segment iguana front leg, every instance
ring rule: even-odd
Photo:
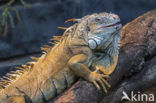
[[[92,72],[89,68],[88,66],[87,68],[87,63],[86,63],[88,60],[88,56],[87,56],[83,54],[78,54],[80,55],[77,55],[71,58],[68,63],[69,68],[78,76],[84,78],[84,79],[89,81],[93,83],[99,91],[100,89],[100,85],[102,86],[103,90],[107,93],[106,85],[108,87],[110,87],[110,85],[105,79],[105,78],[109,78],[109,76],[102,74],[100,74],[96,72]]]
[[[16,95],[9,97],[9,99],[7,103],[32,103],[30,98],[29,98],[23,94],[19,95]]]
[[[116,54],[112,57],[111,57],[108,55],[107,55],[103,58],[102,59],[97,61],[94,65],[94,67],[98,70],[99,70],[105,74],[105,75],[109,75],[115,70],[117,63],[118,59],[118,55]]]
[[[19,96],[21,95],[17,96],[10,97],[8,103],[26,103],[24,96]]]

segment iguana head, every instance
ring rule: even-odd
[[[106,12],[102,13],[89,15],[87,16],[82,18],[80,23],[81,23],[82,30],[87,31],[83,34],[85,35],[85,40],[86,40],[88,44],[91,49],[102,49],[100,48],[106,49],[110,44],[115,43],[115,45],[118,45],[120,39],[121,29],[122,25],[120,23],[120,18],[116,15],[111,13],[107,13]],[[116,43],[117,41],[118,43]],[[117,39],[119,40],[116,40]]]

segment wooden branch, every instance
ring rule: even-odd
[[[151,60],[156,55],[155,50],[156,52],[156,10],[153,11],[149,12],[139,17],[133,21],[129,23],[123,27],[123,31],[121,39],[121,46],[118,64],[116,69],[111,76],[110,80],[109,81],[112,86],[107,95],[109,95],[114,88],[120,84],[124,79],[122,78],[128,76],[132,77],[135,75],[140,75],[138,74],[133,72],[141,72],[144,65],[148,65],[147,62]],[[82,80],[79,80],[78,82],[74,84],[71,88],[66,91],[60,96],[58,97],[54,100],[49,102],[50,103],[52,102],[57,103],[96,103],[101,101],[106,95],[101,91],[97,91],[95,87],[90,83],[86,81]],[[145,69],[149,69],[149,66],[148,68]],[[146,79],[146,76],[142,76],[145,77]],[[149,84],[150,85],[146,87],[148,87],[151,85]],[[136,85],[137,87],[137,82]]]
[[[121,99],[123,95],[122,92],[124,91],[128,94],[132,93],[130,92],[132,91],[136,91],[136,94],[139,90],[139,92],[143,92],[142,91],[147,89],[147,88],[156,86],[156,80],[155,82],[156,78],[156,55],[154,58],[145,63],[145,67],[143,68],[141,72],[136,75],[132,76],[130,79],[123,81],[114,93],[113,97],[112,95],[112,99],[111,103],[120,103]],[[149,93],[152,94],[150,93],[154,94],[154,91],[152,91],[152,92]],[[105,101],[105,100],[106,99],[102,100]]]

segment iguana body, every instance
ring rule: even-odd
[[[110,86],[105,79],[113,72],[116,66],[118,57],[118,44],[120,40],[121,29],[121,25],[117,24],[120,20],[118,16],[114,14],[104,13],[100,13],[98,14],[94,14],[86,16],[81,19],[79,19],[77,23],[67,29],[61,38],[63,39],[58,39],[58,37],[54,38],[59,40],[59,42],[55,44],[55,46],[51,48],[47,48],[47,53],[45,53],[35,62],[31,62],[29,66],[22,66],[26,69],[21,71],[16,71],[17,74],[21,73],[20,77],[16,77],[19,75],[9,75],[9,79],[14,79],[10,83],[6,85],[4,80],[2,80],[3,85],[1,86],[6,88],[0,89],[0,103],[43,103],[51,99],[69,87],[76,81],[77,77],[82,77],[82,78],[91,82],[99,89],[100,89],[99,83],[106,93],[107,91],[105,85],[110,88]],[[101,74],[100,71],[103,73],[105,74]]]

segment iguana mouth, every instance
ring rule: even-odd
[[[105,27],[110,27],[122,25],[121,24],[120,20],[119,22],[116,22],[116,23],[104,26]]]
[[[111,24],[105,25],[98,28],[95,30],[106,28],[113,27],[117,27],[115,28],[121,27],[121,24],[119,20],[118,22]]]

